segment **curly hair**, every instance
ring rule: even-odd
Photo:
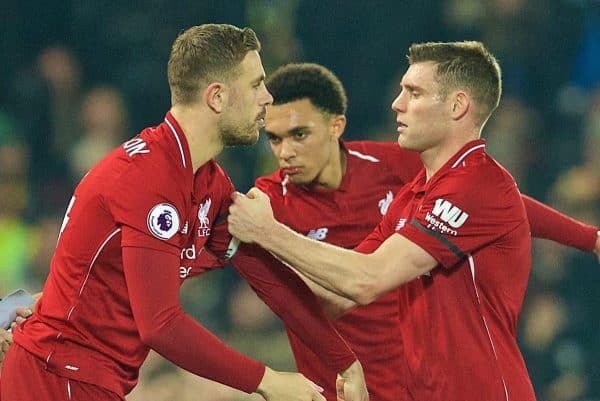
[[[267,78],[266,85],[268,89],[274,97],[274,105],[278,105],[288,103],[296,100],[309,99],[312,104],[319,109],[324,112],[335,115],[345,115],[347,108],[347,97],[343,85],[334,73],[325,67],[314,63],[294,63],[280,67]]]

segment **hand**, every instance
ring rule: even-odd
[[[22,323],[26,320],[31,316],[33,312],[30,308],[19,307],[16,311],[17,315],[15,320],[11,325],[11,330],[15,331],[13,330],[17,327],[16,326]]]
[[[12,334],[8,331],[0,328],[0,363],[2,362],[9,347],[12,342]]]
[[[263,378],[260,383],[256,392],[263,396],[268,401],[327,401],[322,394],[323,389],[311,381],[306,378],[301,374],[297,373],[278,372],[266,367]]]
[[[362,367],[358,360],[351,365],[343,372],[338,373],[336,382],[337,400],[340,401],[368,401],[369,397]]]
[[[599,230],[595,246],[593,250],[597,257],[600,264],[600,232]]]
[[[274,224],[275,221],[268,196],[257,188],[252,188],[246,195],[236,192],[232,193],[233,204],[229,207],[228,226],[229,232],[240,241],[250,243],[259,243],[260,239],[268,235],[270,225]]]

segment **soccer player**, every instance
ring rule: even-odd
[[[347,101],[343,85],[331,71],[317,64],[301,63],[281,67],[267,77],[266,85],[274,98],[273,104],[267,107],[265,131],[280,168],[270,175],[256,179],[256,186],[268,195],[276,219],[294,230],[311,238],[346,248],[353,248],[376,227],[386,213],[394,195],[405,185],[411,181],[423,166],[416,152],[404,150],[395,143],[340,140],[346,125],[345,113]],[[371,399],[379,401],[407,400],[397,374],[402,370],[402,348],[397,340],[399,328],[398,293],[394,289],[368,305],[357,307],[335,321],[335,326],[356,353],[363,366]],[[596,252],[600,251],[600,241],[597,228],[570,219],[530,198],[523,196],[532,229],[532,235],[547,238],[588,251],[595,248]],[[336,392],[334,386],[336,374],[289,329],[288,335],[298,370],[309,378],[323,386],[327,400],[334,400]]]
[[[32,317],[17,327],[3,366],[0,393],[2,401],[52,400],[122,400],[137,382],[139,368],[151,348],[176,364],[196,374],[247,392],[258,392],[267,400],[323,400],[318,387],[300,374],[276,372],[232,350],[182,311],[177,293],[184,276],[180,270],[181,252],[193,245],[210,247],[211,229],[218,228],[219,212],[230,202],[231,182],[212,158],[225,146],[253,144],[264,121],[265,107],[273,101],[264,84],[264,73],[259,55],[260,45],[253,31],[226,25],[207,24],[190,28],[174,41],[168,65],[168,75],[173,105],[160,125],[148,128],[109,154],[87,174],[76,189],[67,210],[43,295]],[[268,293],[281,317],[341,373],[341,377],[361,386],[361,371],[352,352],[311,302],[312,292],[297,278],[279,286],[290,290]],[[269,274],[268,259],[258,250],[245,246],[235,260],[255,265],[265,274]],[[260,279],[251,285],[265,291]],[[358,398],[346,398],[364,400],[366,392],[357,391]],[[279,276],[274,274],[265,281],[275,282]],[[254,262],[257,257],[267,261],[260,265]]]
[[[391,106],[397,115],[399,143],[402,148],[418,152],[424,166],[411,183],[403,187],[391,203],[381,223],[354,251],[306,238],[275,220],[266,194],[254,187],[247,195],[235,194],[228,219],[230,233],[245,242],[257,243],[284,260],[325,289],[359,304],[368,304],[398,286],[399,322],[397,334],[401,349],[402,366],[396,378],[405,386],[408,399],[433,401],[450,400],[473,401],[534,400],[535,396],[516,339],[516,327],[530,271],[530,229],[524,204],[512,177],[485,152],[485,142],[479,138],[484,125],[499,102],[501,91],[500,69],[494,57],[478,42],[412,44],[409,50],[409,67],[402,79],[400,93]],[[340,212],[351,222],[355,215],[343,204]]]

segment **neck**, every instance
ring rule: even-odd
[[[170,111],[179,124],[188,143],[194,173],[204,164],[221,152],[223,148],[219,135],[216,121],[211,114],[199,109],[197,105],[194,104],[190,105],[173,105]]]
[[[331,158],[330,162],[323,170],[315,180],[314,185],[328,189],[337,190],[340,186],[346,170],[347,158],[346,152],[342,149],[341,145],[338,146],[332,147],[334,149]]]
[[[421,152],[420,156],[426,171],[426,180],[428,180],[468,142],[478,139],[481,136],[479,130],[465,134],[464,133],[456,135],[450,135],[442,142],[436,146]]]

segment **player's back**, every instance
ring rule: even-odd
[[[102,386],[120,394],[128,392],[137,380],[137,372],[149,349],[140,341],[129,303],[127,288],[123,272],[121,228],[123,224],[134,225],[126,216],[135,213],[146,216],[164,218],[165,222],[140,221],[138,225],[147,226],[146,231],[155,229],[157,236],[172,231],[172,215],[147,213],[151,207],[143,194],[150,192],[164,193],[166,199],[175,199],[179,210],[185,210],[187,201],[184,195],[187,180],[187,170],[177,165],[182,163],[178,153],[173,156],[174,139],[170,137],[165,123],[157,127],[144,130],[141,134],[110,153],[86,175],[76,189],[67,210],[42,298],[34,314],[15,335],[15,341],[46,362],[48,369],[60,375]],[[176,252],[183,238],[176,236],[163,244]],[[156,224],[163,224],[166,231],[160,232]]]

